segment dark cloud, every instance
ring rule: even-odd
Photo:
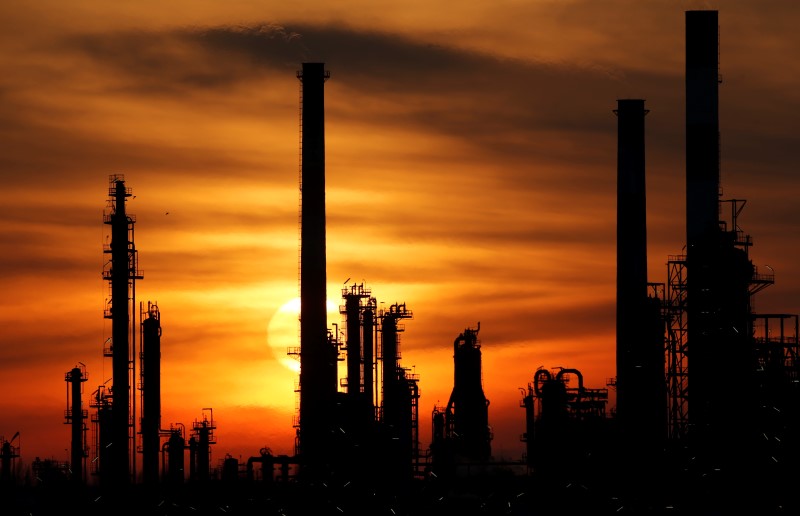
[[[37,314],[26,320],[16,320],[14,324],[31,324],[36,327],[36,333],[15,333],[11,336],[4,337],[0,359],[7,370],[25,370],[32,367],[40,368],[41,371],[67,369],[73,365],[75,360],[84,360],[88,362],[91,357],[99,358],[102,351],[102,342],[98,342],[98,336],[94,328],[82,327],[76,328],[68,324],[64,316],[48,314]],[[95,314],[102,320],[102,311],[98,309]]]
[[[272,171],[285,169],[266,153],[257,155],[245,153],[214,151],[204,142],[181,146],[167,141],[148,141],[146,128],[142,129],[141,137],[127,138],[101,127],[81,128],[71,127],[70,120],[79,115],[62,113],[54,115],[52,124],[40,121],[47,117],[43,106],[27,105],[24,110],[25,116],[4,119],[0,111],[0,127],[6,127],[8,135],[0,144],[0,166],[3,170],[3,179],[6,186],[30,184],[34,175],[42,188],[45,182],[49,187],[62,189],[102,184],[112,171],[124,171],[131,175],[135,172],[139,178],[150,176],[160,177],[166,169],[172,176],[185,177],[258,177],[260,181],[283,180],[280,176]]]
[[[607,132],[613,125],[611,110],[620,88],[640,84],[643,91],[664,91],[664,82],[675,82],[675,78],[633,71],[613,70],[510,59],[417,41],[399,35],[380,32],[367,32],[345,27],[296,25],[290,29],[271,25],[240,26],[185,28],[167,33],[103,33],[70,37],[63,46],[71,52],[80,52],[108,70],[129,90],[144,95],[180,96],[203,90],[228,91],[237,83],[268,80],[268,73],[290,74],[301,66],[305,49],[320,49],[319,56],[332,71],[332,85],[347,96],[356,91],[359,98],[380,100],[385,109],[349,110],[331,102],[334,117],[358,117],[362,123],[375,127],[391,125],[420,127],[469,140],[474,146],[497,153],[510,153],[524,148],[548,154],[549,141],[539,141],[542,128],[556,134]],[[585,152],[569,158],[585,160]]]
[[[341,124],[353,121],[376,130],[403,128],[453,137],[469,146],[472,158],[503,161],[509,165],[494,171],[498,179],[516,187],[580,187],[587,192],[613,193],[607,181],[599,191],[590,181],[598,181],[598,173],[588,173],[578,181],[552,175],[530,175],[530,165],[583,167],[588,171],[600,166],[613,169],[615,120],[612,112],[622,92],[636,92],[652,111],[648,121],[648,152],[655,157],[679,156],[682,151],[683,70],[679,68],[666,72],[646,72],[619,62],[615,68],[513,59],[429,43],[396,34],[366,31],[345,26],[253,24],[240,26],[188,27],[159,32],[116,32],[71,36],[62,42],[60,51],[85,56],[112,76],[112,91],[122,87],[127,93],[150,98],[210,99],[207,95],[235,95],[237,86],[291,77],[305,59],[323,60],[331,71],[328,117]],[[258,166],[244,157],[219,153],[198,155],[195,149],[161,149],[123,142],[92,146],[87,143],[81,147],[115,163],[121,159],[144,168],[158,166],[155,156],[168,156],[172,169],[220,168],[232,165]],[[780,127],[746,133],[752,124],[722,129],[729,162],[752,160],[760,153],[776,164],[791,158],[797,137],[776,135]],[[727,102],[734,118],[750,119],[763,109],[763,96],[745,108],[737,107],[752,88],[739,83]],[[460,153],[456,148],[425,151],[418,158],[429,163]],[[415,150],[397,149],[393,151],[407,160]],[[387,162],[375,155],[375,164]],[[774,91],[768,101],[775,105]],[[371,109],[360,108],[367,101]]]

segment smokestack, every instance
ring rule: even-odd
[[[326,277],[325,157],[324,106],[324,85],[330,74],[324,70],[324,63],[303,63],[302,71],[297,75],[302,84],[301,173],[301,267],[300,273],[301,293],[301,347],[299,453],[307,464],[319,463],[330,451],[330,433],[326,429],[333,423],[332,410],[337,389],[337,349],[328,339]]]
[[[618,118],[617,238],[617,302],[616,307],[617,417],[622,438],[622,455],[631,469],[640,472],[649,467],[656,467],[654,456],[663,444],[667,430],[664,340],[664,320],[661,315],[661,300],[648,292],[647,271],[645,142],[645,101],[640,99],[620,99],[615,113]]]
[[[686,11],[686,192],[687,256],[691,256],[692,250],[698,243],[710,238],[718,230],[719,214],[720,158],[718,74],[719,50],[718,11]]]
[[[646,203],[645,174],[645,115],[649,112],[644,107],[645,101],[640,99],[620,99],[618,103],[618,109],[614,111],[618,118],[617,189],[617,226],[616,313],[617,413],[621,422],[638,410],[629,404],[629,393],[638,386],[632,385],[632,369],[636,364],[636,347],[642,345],[641,318],[641,307],[647,296]]]
[[[754,425],[755,418],[739,418],[738,414],[755,412],[758,408],[757,389],[743,388],[737,396],[729,396],[728,383],[732,377],[748,387],[754,379],[751,292],[754,270],[745,242],[739,241],[735,227],[724,229],[720,223],[720,157],[718,75],[719,31],[717,11],[686,11],[686,137],[687,229],[686,283],[687,345],[689,380],[689,432],[712,463],[735,462],[747,464],[743,455],[729,456],[728,443],[759,437]]]

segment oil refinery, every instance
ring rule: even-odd
[[[157,303],[136,301],[136,284],[141,279],[134,230],[136,221],[125,205],[134,192],[123,174],[110,175],[103,222],[112,229],[103,276],[109,287],[103,316],[112,322],[112,334],[101,351],[111,362],[112,378],[84,396],[90,373],[83,364],[66,364],[67,404],[64,415],[71,442],[70,461],[38,460],[32,465],[36,481],[25,490],[18,475],[19,435],[0,439],[0,487],[18,514],[45,514],[56,510],[98,513],[124,507],[147,514],[229,513],[246,514],[548,514],[719,514],[741,511],[759,514],[788,514],[800,507],[792,495],[800,451],[800,384],[798,314],[754,312],[754,296],[774,283],[774,274],[758,270],[748,255],[754,241],[738,223],[746,200],[722,198],[720,181],[719,22],[717,10],[686,10],[685,113],[685,249],[667,257],[660,282],[648,268],[645,123],[649,111],[644,98],[617,98],[616,299],[616,376],[601,386],[585,385],[580,363],[532,365],[529,384],[518,386],[521,457],[496,461],[493,455],[492,410],[484,390],[483,357],[493,352],[480,346],[481,323],[453,329],[453,385],[447,404],[419,407],[424,378],[403,363],[401,335],[414,318],[411,302],[380,302],[364,282],[346,282],[341,291],[341,325],[327,325],[325,84],[331,77],[323,62],[304,62],[297,76],[301,84],[300,133],[301,138],[299,292],[300,296],[299,345],[286,351],[300,361],[299,380],[285,389],[298,397],[293,454],[275,454],[266,446],[245,460],[227,456],[215,463],[211,453],[223,428],[215,419],[213,407],[199,408],[197,420],[187,423],[161,421],[161,313]],[[421,442],[420,425],[431,429],[431,442]]]

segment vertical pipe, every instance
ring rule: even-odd
[[[328,76],[322,63],[303,63],[302,73],[297,74],[302,83],[301,242],[301,344],[299,452],[307,463],[319,462],[324,454],[328,453],[330,434],[326,429],[332,420],[330,412],[337,389],[336,382],[337,374],[336,351],[327,338],[325,196],[324,84]]]
[[[106,469],[111,475],[115,486],[126,486],[130,480],[129,433],[130,365],[129,361],[130,351],[128,338],[130,329],[129,283],[130,271],[129,257],[128,218],[125,207],[127,194],[124,180],[117,179],[114,183],[114,212],[111,219],[111,239],[112,269],[111,287],[112,293],[112,374],[113,378],[111,418],[112,422],[110,450],[111,470]]]

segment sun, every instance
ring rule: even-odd
[[[300,372],[300,354],[289,354],[290,350],[300,351],[300,298],[296,297],[284,303],[276,312],[269,321],[267,331],[267,341],[270,348],[281,365],[296,373]],[[336,303],[329,299],[326,303],[328,327],[340,319],[339,309]]]

